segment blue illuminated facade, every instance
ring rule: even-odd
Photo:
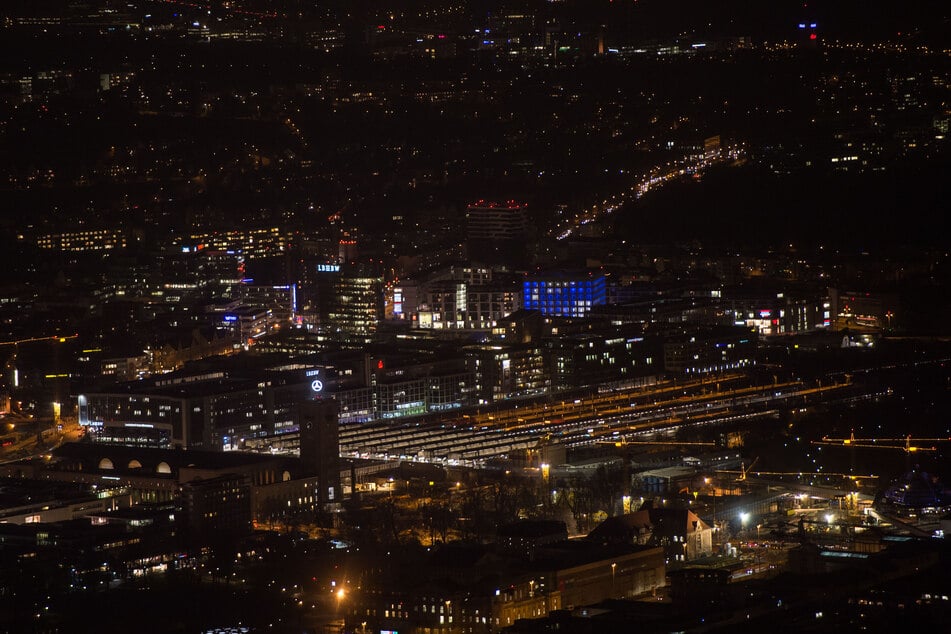
[[[523,285],[523,308],[529,310],[539,310],[545,315],[572,317],[583,317],[590,311],[592,306],[606,304],[606,280],[603,275],[593,276],[586,275],[575,277],[565,276],[535,277],[525,281]]]

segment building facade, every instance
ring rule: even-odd
[[[499,203],[480,201],[468,207],[466,215],[466,227],[467,251],[470,259],[489,264],[506,265],[518,268],[525,265],[527,258],[525,243],[527,236],[528,224],[525,205],[511,201]]]
[[[338,418],[337,402],[332,399],[315,398],[301,403],[299,407],[300,455],[302,469],[306,475],[316,476],[319,483],[319,498],[321,502],[341,502]]]
[[[522,283],[522,308],[528,310],[539,310],[545,316],[583,317],[588,314],[593,306],[605,304],[607,295],[607,284],[604,275],[591,274],[531,276]]]

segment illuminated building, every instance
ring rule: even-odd
[[[240,229],[191,234],[183,243],[181,248],[184,253],[193,253],[207,249],[214,251],[225,251],[241,255],[245,258],[250,259],[280,255],[284,253],[287,247],[288,237],[282,230],[275,227],[268,228]]]
[[[397,570],[383,573],[349,592],[346,609],[348,627],[357,631],[362,627],[374,632],[428,632],[432,634],[473,634],[499,631],[514,624],[518,619],[537,619],[568,606],[590,605],[609,599],[634,597],[651,591],[665,584],[665,568],[662,548],[653,547],[602,546],[590,540],[561,540],[556,543],[542,538],[533,550],[537,555],[533,561],[526,557],[487,551],[484,547],[461,543],[449,543],[433,549],[428,556],[408,567],[394,566]]]
[[[830,308],[827,301],[820,292],[797,294],[767,290],[754,290],[750,291],[740,288],[724,290],[721,305],[732,313],[734,326],[744,325],[756,329],[757,333],[763,336],[784,335],[806,332],[830,326]]]
[[[890,331],[900,324],[897,315],[899,311],[899,299],[897,293],[845,290],[830,287],[829,292],[830,309],[832,316],[833,328],[837,330],[846,329],[866,332],[873,331]]]
[[[417,324],[419,328],[444,329],[490,329],[496,326],[498,321],[518,309],[519,298],[515,286],[503,283],[488,285],[472,286],[463,281],[441,281],[427,284],[420,300]]]
[[[160,259],[162,285],[157,294],[169,300],[178,303],[185,299],[202,297],[210,293],[228,296],[242,280],[244,268],[244,258],[234,252],[201,248],[177,253],[163,254]]]
[[[489,403],[516,397],[543,394],[549,389],[549,380],[545,365],[544,351],[542,347],[529,344],[487,344],[465,348],[471,369],[475,372],[479,393],[479,403]]]
[[[126,231],[117,229],[95,229],[97,230],[76,231],[53,234],[45,234],[37,238],[37,246],[42,249],[65,251],[93,251],[117,249],[124,249],[127,245]]]
[[[28,473],[23,473],[23,465],[0,467],[0,476],[18,475],[35,481],[84,483],[98,487],[99,499],[117,499],[119,505],[164,502],[175,499],[186,484],[222,478],[232,478],[226,488],[234,488],[235,477],[250,489],[249,500],[238,500],[239,504],[249,504],[252,517],[258,521],[283,513],[318,509],[320,505],[319,478],[307,473],[301,460],[293,456],[243,452],[212,452],[195,449],[184,450],[78,442],[64,444],[52,451],[50,460],[31,465]],[[54,521],[61,516],[41,514],[41,521]],[[97,506],[89,505],[86,512],[97,510]]]
[[[467,286],[465,282],[459,281],[443,281],[427,284],[426,291],[420,304],[419,318],[417,323],[420,328],[445,329],[457,329],[465,327],[467,311]]]
[[[264,307],[270,311],[275,323],[289,322],[297,313],[297,284],[281,285],[265,285],[241,284],[234,287],[234,296],[240,299],[245,304]]]
[[[361,266],[342,265],[338,274],[334,280],[333,295],[327,317],[326,323],[321,323],[321,330],[358,336],[370,336],[376,331],[378,322],[383,316],[383,290],[382,277],[369,271],[367,267]]]
[[[568,389],[582,385],[603,384],[627,380],[660,372],[661,348],[653,341],[633,332],[622,334],[615,331],[603,334],[594,332],[553,338],[548,341],[547,353],[553,390]]]
[[[181,369],[186,362],[235,353],[240,347],[233,337],[224,335],[222,331],[214,328],[209,334],[197,329],[187,333],[185,338],[166,340],[161,344],[147,350],[151,355],[150,371],[156,374],[172,372]]]
[[[334,395],[339,402],[341,411],[341,422],[350,423],[397,418],[462,407],[474,403],[473,395],[476,390],[473,374],[468,371],[460,374],[418,378],[391,383],[382,383],[374,386],[341,390]]]
[[[268,333],[274,321],[271,309],[241,305],[233,308],[222,314],[221,319],[221,326],[228,330],[242,343],[247,343]]]
[[[313,257],[306,257],[302,259],[299,291],[302,296],[305,307],[302,312],[306,313],[304,319],[308,326],[315,326],[319,324],[327,324],[329,316],[334,304],[334,290],[341,273],[341,265],[337,263],[324,255]]]
[[[329,52],[343,46],[345,41],[345,33],[341,30],[330,28],[317,29],[305,32],[303,38],[306,45],[315,49]]]
[[[667,561],[687,561],[712,555],[713,546],[713,528],[704,522],[694,513],[687,509],[663,508],[649,508],[607,519],[590,533],[589,538],[603,544],[645,545],[663,548]]]
[[[130,507],[134,501],[128,487],[106,482],[94,486],[79,481],[70,486],[36,478],[25,479],[21,473],[16,479],[5,482],[3,499],[0,503],[0,528],[6,528],[10,526],[38,524],[48,526],[54,523],[85,519],[88,525],[88,516],[99,513],[107,514]],[[0,550],[4,548],[6,535],[0,535]]]
[[[695,329],[683,334],[667,337],[664,342],[663,349],[664,369],[668,372],[677,373],[700,374],[713,373],[750,367],[755,364],[758,336],[755,330],[744,327],[704,327]]]
[[[198,373],[179,373],[116,385],[105,391],[81,393],[78,397],[79,423],[88,429],[90,438],[97,443],[128,444],[146,447],[170,447],[201,448],[219,451],[240,449],[246,439],[296,431],[297,423],[294,405],[311,397],[313,380],[307,373],[322,370],[310,364],[291,364],[282,366],[238,367],[244,360],[228,356],[228,364],[222,359],[218,368]]]
[[[386,288],[385,313],[386,319],[403,320],[413,320],[418,319],[418,307],[420,303],[418,299],[419,285],[411,280],[405,280],[396,285]]]
[[[400,284],[388,289],[387,298],[388,318],[412,320],[415,326],[422,329],[443,330],[467,329],[487,330],[496,326],[499,320],[518,309],[520,299],[517,280],[514,275],[495,271],[491,268],[479,266],[450,266],[436,271],[418,280],[402,280]]]
[[[593,306],[606,303],[607,285],[604,275],[586,274],[571,275],[567,274],[552,274],[531,276],[523,282],[522,299],[522,308],[529,310],[538,310],[547,316],[582,317],[587,315]]]
[[[345,231],[342,238],[338,242],[338,247],[337,260],[342,263],[352,264],[357,261],[359,253],[359,246],[354,234],[356,232]]]
[[[474,374],[468,370],[464,356],[455,354],[447,357],[421,357],[417,355],[387,355],[385,362],[382,356],[371,366],[369,383],[373,387],[376,405],[375,414],[378,419],[387,419],[457,408],[472,402],[476,390]]]
[[[138,378],[148,372],[149,362],[149,357],[145,354],[135,354],[130,356],[106,358],[101,360],[101,376],[108,377],[114,377],[119,381],[130,381]]]
[[[951,492],[944,485],[935,474],[924,472],[916,469],[906,473],[892,481],[876,501],[876,508],[885,512],[896,511],[902,516],[915,515],[928,512],[934,513],[948,509],[951,504]]]
[[[430,352],[403,354],[393,352],[379,355],[365,355],[360,378],[339,378],[342,365],[336,369],[338,376],[334,389],[334,398],[338,401],[340,422],[350,423],[399,418],[459,408],[476,402],[477,389],[476,374],[469,369],[465,356],[457,354],[435,356]]]
[[[332,396],[337,401],[340,423],[358,423],[384,419],[399,418],[425,413],[458,408],[475,403],[475,374],[467,366],[465,356],[436,342],[426,342],[429,346],[409,349],[375,345],[376,354],[365,353],[365,344],[354,345],[353,350],[339,350],[339,342],[330,342],[322,335],[299,329],[293,329],[265,339],[255,349],[287,355],[319,355],[319,364],[307,366],[319,369],[322,388],[321,396]]]
[[[495,284],[471,287],[467,288],[467,322],[474,328],[485,328],[494,327],[503,317],[516,311],[519,306],[519,299],[517,287],[500,282]]]
[[[308,345],[305,340],[320,339],[320,335],[294,329],[262,344],[255,355],[240,354],[209,361],[203,374],[179,372],[80,395],[80,421],[91,428],[90,437],[97,441],[162,447],[176,445],[232,450],[252,445],[260,447],[269,438],[298,430],[297,405],[316,396],[335,399],[341,424],[400,418],[460,408],[477,402],[478,383],[465,355],[435,342],[419,348],[376,347],[374,355],[360,350],[326,352],[326,342]],[[287,355],[306,357],[287,362]],[[203,439],[210,433],[211,445]]]

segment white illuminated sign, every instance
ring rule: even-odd
[[[314,379],[311,384],[311,388],[313,392],[318,393],[323,390],[323,385],[322,381],[318,379]],[[319,374],[319,370],[312,370],[307,372],[307,376],[316,376]]]

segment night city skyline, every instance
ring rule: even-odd
[[[623,632],[910,631],[951,625],[951,418],[951,265],[947,224],[951,111],[951,10],[940,2],[613,0],[11,0],[0,7],[0,263],[7,272],[0,286],[0,633],[574,634]]]

